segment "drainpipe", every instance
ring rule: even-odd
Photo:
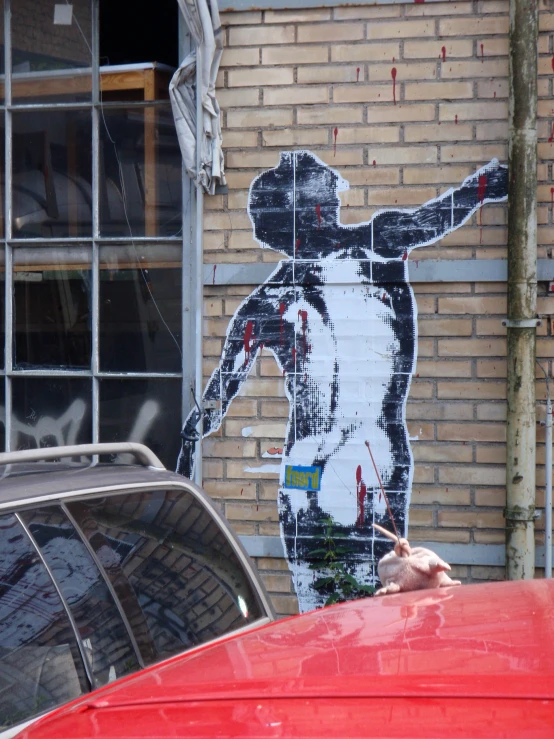
[[[509,105],[509,175],[508,202],[508,294],[507,331],[507,432],[506,465],[507,497],[505,513],[506,523],[506,575],[509,580],[533,578],[535,554],[534,533],[536,454],[536,404],[535,393],[537,264],[536,227],[537,167],[537,138],[536,129],[538,14],[538,0],[510,0]]]
[[[196,165],[197,179],[195,195],[195,318],[195,390],[197,401],[203,411],[202,393],[203,389],[203,269],[203,242],[204,220],[203,215],[204,193],[200,180],[201,162],[202,164],[201,148],[203,125],[203,112],[202,97],[200,93],[202,89],[201,73],[202,59],[202,45],[197,43],[196,48]],[[203,413],[198,426],[199,438],[196,443],[195,450],[194,480],[198,486],[202,488],[203,480],[202,466],[203,458],[202,451]],[[187,351],[185,346],[182,351]]]

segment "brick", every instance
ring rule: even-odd
[[[323,63],[328,61],[328,51],[327,47],[323,46],[308,45],[304,46],[300,45],[291,45],[293,46],[266,47],[262,49],[262,64],[266,65],[283,64],[308,64]]]
[[[221,67],[254,66],[259,63],[259,49],[255,48],[235,49],[225,48],[221,60]]]
[[[434,424],[430,423],[425,423],[420,421],[412,422],[414,421],[408,423],[408,431],[410,439],[414,441],[434,440]]]
[[[438,318],[434,319],[428,319],[418,320],[419,336],[471,336],[472,332],[472,322],[468,319],[445,319]],[[446,354],[443,356],[458,356],[454,354],[450,355]],[[464,340],[463,345],[467,344]]]
[[[342,148],[341,143],[340,128],[337,139],[337,145],[336,149],[322,149],[318,150],[317,154],[327,165],[334,166],[359,165],[363,164],[363,151],[361,148],[355,149]]]
[[[434,21],[418,20],[416,21],[410,20],[408,21],[373,23],[369,23],[367,30],[367,38],[377,40],[401,38],[410,38],[434,36]]]
[[[261,415],[265,418],[272,418],[276,417],[281,418],[288,418],[289,414],[289,404],[288,399],[281,401],[264,401],[261,405]]]
[[[439,81],[437,82],[405,84],[404,100],[429,100],[450,99],[473,98],[473,86],[471,82],[445,82]]]
[[[288,566],[286,560],[283,558],[260,557],[255,559],[255,563],[258,569],[261,570],[288,571]]]
[[[400,50],[399,43],[391,42],[380,44],[357,44],[335,45],[331,46],[331,58],[333,62],[360,62],[369,61],[373,62],[386,61],[392,61],[393,58],[398,59],[400,55]]]
[[[397,71],[396,82],[397,86],[406,80],[432,80],[436,78],[436,65],[434,64],[411,62],[407,64],[395,62],[394,65]],[[391,63],[384,65],[371,65],[369,73],[370,81],[382,81],[391,82]]]
[[[476,544],[505,544],[505,531],[473,531],[473,539]]]
[[[507,118],[508,110],[506,101],[489,101],[487,102],[444,103],[439,103],[439,119],[442,121],[455,121],[455,117],[458,116],[458,123],[473,120],[491,120],[498,119],[503,120]]]
[[[478,97],[481,98],[498,98],[496,99],[508,98],[509,91],[508,88],[508,81],[503,79],[491,79],[487,80],[479,80],[478,85]]]
[[[261,573],[262,580],[268,592],[276,592],[291,593],[292,587],[291,576],[287,575],[280,575],[265,573]]]
[[[293,69],[288,67],[273,67],[269,68],[263,67],[258,67],[254,69],[250,68],[246,69],[234,69],[228,72],[228,83],[229,87],[249,87],[257,85],[269,86],[272,85],[292,85],[294,80],[293,75]]]
[[[276,507],[270,504],[236,503],[228,502],[225,507],[225,515],[230,520],[261,521],[274,521],[278,520],[278,515]]]
[[[284,438],[286,431],[286,424],[280,423],[266,423],[255,420],[250,421],[226,421],[226,434],[230,436],[242,436],[245,428],[252,429],[245,438],[253,439],[258,438]]]
[[[222,110],[226,110],[228,108],[233,108],[247,106],[255,106],[260,104],[259,98],[260,94],[258,88],[242,88],[239,96],[235,90],[229,89],[217,89],[217,99]]]
[[[216,479],[223,477],[223,464],[221,460],[216,460],[204,459],[203,462],[203,476],[204,480],[212,478]]]
[[[473,139],[473,127],[469,124],[439,124],[421,125],[420,126],[410,125],[405,127],[404,141],[408,143],[450,141],[469,141]]]
[[[502,382],[497,382],[483,380],[476,382],[465,382],[461,381],[441,382],[437,382],[437,397],[440,399],[470,399],[472,398],[485,400],[490,399],[504,399],[506,396],[506,384]]]
[[[279,158],[277,152],[265,151],[235,151],[227,153],[227,166],[233,168],[258,166],[266,168],[275,167],[278,163]],[[249,223],[248,217],[245,224],[242,228],[247,228]],[[229,227],[228,222],[225,227]],[[221,214],[225,216],[228,214]]]
[[[428,483],[432,483],[434,480],[434,467],[421,464],[415,468],[414,473],[414,478],[413,480],[414,484]]]
[[[244,229],[248,228],[251,224],[247,214],[245,213],[236,213],[208,212],[205,215],[204,224],[205,230],[214,230],[240,228]],[[234,156],[229,153],[229,160]],[[218,258],[222,258],[221,254]],[[275,166],[276,162],[272,165]]]
[[[403,183],[409,185],[414,184],[458,184],[464,180],[471,172],[471,168],[467,166],[462,166],[443,165],[430,168],[413,168],[405,167],[403,173]],[[405,128],[405,140],[411,128],[419,128],[409,126]]]
[[[297,112],[298,122],[300,125],[311,124],[331,124],[335,125],[343,123],[360,123],[362,120],[362,108],[356,107],[324,106],[326,107],[299,108]]]
[[[418,205],[422,202],[432,199],[436,194],[434,190],[430,188],[414,188],[410,189],[403,187],[396,189],[376,190],[368,190],[368,205],[391,206],[398,205],[402,206],[413,205]]]
[[[494,420],[503,421],[506,419],[506,402],[492,404],[488,403],[479,404],[477,407],[477,418],[481,420],[486,420],[490,421]]]
[[[391,126],[369,127],[363,127],[358,126],[349,128],[341,128],[339,131],[340,142],[344,144],[351,144],[376,143],[380,144],[397,142],[399,139],[399,127]],[[376,183],[374,184],[394,184],[398,181],[395,178],[394,182]],[[338,90],[348,89],[346,88],[339,88],[334,91],[335,97]],[[347,177],[351,177],[350,171]]]
[[[392,5],[386,6],[373,6],[365,7],[359,6],[353,7],[335,8],[334,13],[335,20],[343,20],[354,19],[352,20],[398,17],[400,14],[400,7]]]
[[[449,19],[443,19],[439,21],[439,36],[456,36],[499,35],[508,33],[509,22],[507,16],[501,17],[475,17],[464,19],[459,18]]]
[[[435,529],[429,530],[422,529],[417,531],[409,530],[409,538],[411,542],[421,541],[453,543],[469,543],[470,539],[470,532],[459,529],[451,531]]]
[[[490,580],[501,581],[505,579],[505,567],[478,566],[474,565],[470,567],[472,579],[490,581]]]
[[[444,45],[447,59],[459,57],[471,57],[473,54],[473,42],[470,40],[443,40],[431,40],[426,41],[416,40],[408,40],[404,42],[403,55],[404,58],[412,59],[429,58],[433,59],[442,58],[442,46]]]
[[[342,83],[363,81],[365,76],[363,67],[362,69],[353,65],[334,65],[326,64],[321,66],[312,65],[299,67],[297,73],[297,78],[298,84]]]
[[[504,467],[490,468],[480,465],[466,466],[459,467],[441,467],[439,470],[439,481],[446,484],[469,485],[483,485],[488,486],[505,484],[505,471]]]
[[[454,420],[461,421],[473,419],[473,406],[469,404],[455,403],[415,403],[411,402],[407,404],[406,415],[407,419],[424,419],[429,421],[434,420]]]
[[[476,456],[475,461],[480,464],[504,464],[506,461],[506,454],[505,445],[497,445],[493,446],[478,446],[476,450]]]
[[[505,315],[507,309],[506,298],[499,296],[497,297],[466,297],[462,298],[454,297],[443,297],[438,299],[439,314],[492,314]]]
[[[205,299],[203,303],[203,316],[219,316],[222,312],[222,300]]]
[[[473,452],[470,446],[462,446],[434,444],[427,444],[413,443],[412,450],[415,462],[453,462],[458,463],[471,462],[473,457]]]
[[[472,11],[472,6],[471,2],[459,2],[455,3],[451,1],[447,2],[428,4],[418,4],[405,7],[405,17],[444,15],[469,15]]]
[[[435,104],[406,105],[397,104],[399,105],[382,105],[369,107],[367,111],[367,119],[368,123],[394,123],[431,121],[435,119]]]
[[[506,438],[506,433],[505,426],[501,424],[471,423],[445,424],[437,424],[437,439],[443,441],[468,441],[491,442],[504,442]]]
[[[292,110],[272,109],[250,110],[246,109],[244,110],[231,111],[227,113],[227,126],[230,128],[257,128],[267,126],[284,126],[291,125],[293,116]],[[255,166],[264,166],[262,163]]]
[[[262,130],[262,142],[264,146],[307,146],[311,147],[328,143],[329,135],[327,129],[309,129],[287,128],[289,129]]]
[[[292,25],[270,25],[272,26],[248,27],[238,27],[229,29],[229,46],[256,46],[289,44],[295,42],[295,27]]]
[[[413,526],[415,527],[420,526],[431,526],[433,523],[433,510],[420,509],[410,508],[409,519],[410,527]]]
[[[213,497],[252,500],[256,499],[256,482],[231,482],[219,481],[215,482],[211,481],[205,481],[203,485],[204,492]]]
[[[417,366],[417,375],[423,378],[446,377],[452,377],[469,378],[472,374],[472,367],[470,361],[457,360],[441,361],[423,361],[418,359]]]
[[[373,85],[358,84],[352,85],[336,87],[333,92],[333,101],[337,103],[354,103],[359,102],[363,103],[370,102],[379,102],[382,98],[387,100],[390,94],[389,88],[382,85]]]
[[[265,482],[260,484],[261,488],[260,499],[264,500],[268,500],[277,501],[278,496],[279,486],[278,481],[273,482]]]
[[[224,142],[225,149],[234,148],[257,147],[258,143],[258,134],[254,131],[226,131],[225,136],[225,144]],[[212,202],[210,197],[204,207],[208,209],[208,204]]]
[[[471,511],[441,510],[437,515],[439,526],[450,527],[462,527],[491,528],[504,528],[505,523],[501,511],[481,511],[483,510]]]
[[[507,361],[498,359],[496,360],[477,360],[477,376],[487,378],[505,378],[507,373]]]
[[[444,79],[474,78],[478,77],[497,78],[508,77],[508,58],[500,60],[474,61],[448,61],[441,64],[441,78]]]
[[[454,486],[446,487],[445,486],[415,486],[412,491],[411,500],[411,504],[423,504],[466,505],[470,505],[470,489],[467,487]]]
[[[384,169],[374,166],[361,169],[356,169],[348,170],[348,179],[351,185],[356,186],[361,186],[365,185],[372,186],[391,184],[390,185],[398,184],[399,180],[399,173],[398,169]]]
[[[268,397],[285,397],[284,384],[281,380],[265,379],[257,379],[249,378],[249,380],[244,384],[238,394],[243,397],[254,397],[258,395]]]
[[[320,9],[303,9],[301,10],[279,10],[275,11],[269,10],[265,11],[264,23],[300,23],[322,21],[329,21],[331,12],[330,10]]]
[[[247,417],[248,418],[255,416],[257,404],[255,400],[251,400],[236,398],[229,407],[227,413],[227,418]]]
[[[309,42],[351,41],[360,40],[364,37],[364,26],[360,23],[327,23],[319,25],[306,24],[298,27],[298,43]]]
[[[410,398],[415,399],[431,398],[433,394],[433,384],[429,382],[420,381],[412,381],[410,388]]]
[[[261,11],[256,11],[252,12],[222,12],[220,16],[222,26],[235,25],[248,25],[257,24],[262,22],[262,15]]]
[[[264,105],[295,105],[320,104],[328,102],[329,94],[327,87],[287,87],[280,89],[264,89],[263,94]]]
[[[376,161],[378,165],[399,164],[432,163],[437,161],[437,148],[434,146],[425,146],[417,147],[411,146],[409,147],[393,147],[395,148],[380,147],[373,149],[369,148],[367,153],[368,161]]]
[[[272,596],[272,603],[277,614],[282,615],[294,615],[298,614],[298,602],[295,596]]]

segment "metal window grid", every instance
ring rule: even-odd
[[[121,379],[182,378],[181,416],[183,421],[190,407],[190,389],[193,385],[194,369],[193,351],[187,351],[187,346],[192,346],[194,334],[194,322],[198,306],[193,304],[194,296],[193,274],[194,260],[192,249],[194,224],[191,214],[195,207],[195,188],[182,168],[182,236],[165,238],[144,236],[123,238],[107,238],[100,235],[100,128],[103,116],[103,108],[132,107],[145,108],[145,103],[102,103],[100,95],[99,35],[99,0],[91,0],[92,22],[91,64],[92,82],[91,100],[87,103],[58,102],[36,103],[14,103],[12,99],[12,58],[11,9],[13,0],[4,0],[4,46],[5,86],[4,103],[0,105],[0,113],[5,115],[5,180],[4,197],[5,233],[0,236],[0,244],[5,250],[5,354],[4,367],[0,368],[5,390],[5,451],[12,451],[12,427],[13,407],[12,380],[17,377],[39,377],[90,378],[92,385],[92,419],[91,442],[100,442],[100,379]],[[182,365],[181,372],[100,372],[99,351],[100,289],[100,246],[113,244],[127,246],[132,243],[141,244],[181,243],[182,293],[182,315],[181,327]],[[92,237],[38,238],[14,238],[12,230],[12,117],[14,112],[33,111],[55,111],[90,110],[92,123]],[[17,249],[32,246],[54,246],[60,249],[75,243],[91,245],[92,292],[91,297],[91,365],[89,370],[43,369],[14,369],[13,354],[14,311],[13,300],[14,272],[14,254]],[[179,22],[179,49],[182,56],[191,49],[190,35],[181,16]]]

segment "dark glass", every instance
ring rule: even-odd
[[[102,372],[180,372],[182,364],[181,357],[181,318],[182,314],[181,259],[180,244],[152,246],[102,247],[100,255],[100,322],[99,331],[100,353],[100,368]]]
[[[100,379],[100,442],[138,441],[148,445],[169,469],[174,469],[181,444],[180,434],[181,428],[181,381],[177,379],[165,379],[151,378],[126,380],[112,379]]]
[[[92,141],[91,110],[85,111],[42,111],[38,113],[26,111],[13,114],[13,201],[12,226],[14,238],[48,238],[90,236],[92,231],[92,197],[91,192],[92,170]]]
[[[87,443],[91,443],[91,381],[87,379],[56,377],[49,378],[23,377],[16,377],[12,380],[13,402],[12,427],[12,450]]]
[[[102,236],[127,237],[134,236],[180,236],[182,229],[182,187],[181,156],[170,106],[164,103],[153,106],[137,106],[124,109],[104,109],[100,125],[101,148],[100,207],[100,227]]]
[[[91,351],[91,247],[84,245],[79,246],[48,248],[18,248],[14,250],[14,283],[13,290],[15,314],[14,365],[18,369],[32,367],[90,369]]]
[[[4,369],[5,363],[5,287],[6,283],[5,278],[5,249],[4,245],[0,245],[0,367]]]
[[[23,528],[12,513],[0,517],[0,730],[21,722],[87,692],[88,684],[73,630],[64,608],[52,581]]]
[[[0,451],[5,451],[5,387],[4,376],[0,376]]]
[[[17,0],[11,4],[12,52],[12,96],[14,103],[61,102],[91,101],[92,79],[91,75],[92,55],[92,0],[74,0],[70,3],[56,3],[51,0]]]
[[[35,510],[25,510],[21,514],[41,552],[71,612],[84,647],[96,688],[118,678],[140,668],[130,638],[112,595],[93,558],[72,524],[59,506],[49,506]]]
[[[156,491],[125,494],[83,501],[76,505],[88,510],[104,540],[90,536],[91,545],[96,546],[107,539],[141,606],[154,641],[158,659],[162,659],[240,628],[265,615],[247,575],[225,536],[207,511],[186,491]],[[75,505],[71,503],[67,506],[72,513]]]

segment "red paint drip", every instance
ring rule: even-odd
[[[298,238],[295,243],[295,256],[297,256],[298,249],[300,245],[300,239]]]
[[[357,515],[356,526],[361,527],[363,526],[365,514],[365,500],[367,492],[367,488],[362,479],[362,472],[361,465],[358,465],[356,472],[356,482],[357,504]]]
[[[455,123],[457,126],[458,122],[458,116],[456,113],[455,118]]]
[[[215,285],[215,281],[216,275],[217,264],[214,264],[213,269],[212,285]]]
[[[408,257],[408,252],[406,251],[408,250],[404,251],[404,253],[402,257],[402,261],[406,261]]]
[[[484,44],[481,43],[480,45],[481,51],[481,60],[483,64],[484,56]]]
[[[442,61],[445,62],[446,58],[446,47],[444,46],[441,47]]]
[[[241,488],[240,494],[243,495],[243,488]]]
[[[284,344],[283,343],[283,332],[284,328],[283,321],[283,315],[286,309],[285,303],[281,302],[279,306],[280,318],[280,345]]]
[[[372,164],[374,165],[372,166],[376,166],[376,160],[373,160]]]
[[[551,125],[551,134],[548,140],[549,143],[552,143],[554,140],[554,120]]]
[[[553,55],[551,62],[552,68],[554,72],[554,57]]]
[[[338,128],[336,126],[334,129],[334,156],[336,156],[336,149],[338,132]]]
[[[551,203],[554,207],[554,187],[552,187],[550,188],[551,198]]]
[[[493,97],[496,98],[496,91],[493,92]]]
[[[318,220],[318,230],[320,229],[321,221],[321,208],[320,204],[317,204],[316,207],[316,212]]]
[[[296,365],[296,350],[294,346],[292,349],[292,354],[293,364]]]
[[[424,0],[414,0],[414,3],[417,4],[422,4],[426,1]]]
[[[253,321],[248,321],[245,329],[243,341],[244,341],[245,361],[245,366],[249,360],[250,356],[251,347],[250,343],[253,338],[253,331],[254,325]]]
[[[395,106],[396,104],[396,91],[395,87],[396,85],[396,81],[397,71],[395,67],[393,67],[391,71],[391,74],[393,82],[393,99]]]
[[[360,67],[357,67],[356,72],[356,81],[359,82],[360,71],[361,71]]]
[[[304,360],[305,360],[308,352],[307,337],[307,311],[303,310],[299,310],[298,315],[302,321],[302,332],[303,338],[302,336],[303,350]]]
[[[487,180],[487,176],[483,174],[484,175],[479,175],[478,182],[478,189],[477,194],[479,202],[482,206],[484,199],[486,190]],[[482,242],[482,208],[479,214],[480,238],[480,245]]]

